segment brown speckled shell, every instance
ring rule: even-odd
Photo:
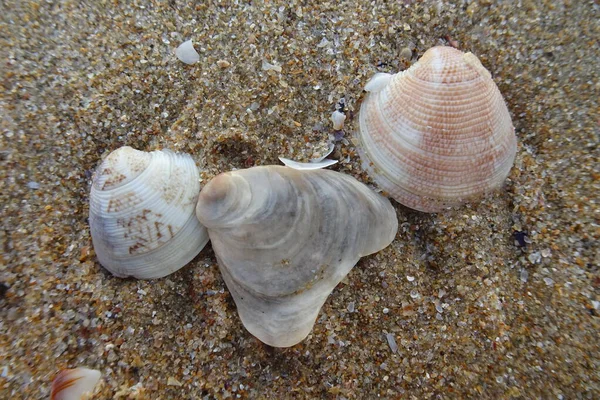
[[[362,104],[359,117],[360,125],[361,156],[364,167],[375,182],[394,199],[408,207],[427,212],[437,212],[478,197],[502,185],[512,167],[516,153],[516,139],[510,115],[502,96],[487,70],[473,53],[465,53],[450,47],[433,47],[426,52],[419,61],[407,70],[392,76],[388,84],[379,91],[368,93]]]
[[[94,248],[100,263],[113,274],[120,277],[132,276],[139,279],[151,279],[163,277],[181,268],[194,258],[208,242],[208,232],[196,219],[194,209],[200,190],[199,173],[193,159],[188,154],[179,154],[166,150],[147,153],[125,146],[114,151],[106,157],[95,173],[90,194],[89,224]]]

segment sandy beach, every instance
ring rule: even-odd
[[[600,4],[596,1],[482,1],[300,2],[296,1],[226,2],[141,1],[5,0],[0,5],[0,246],[0,399],[47,399],[53,378],[61,369],[84,366],[102,371],[96,399],[434,399],[443,398],[514,399],[600,399],[600,104]],[[376,189],[358,159],[356,135],[364,85],[374,73],[403,71],[435,45],[450,45],[475,54],[490,72],[508,104],[518,141],[517,159],[504,187],[477,203],[435,215],[418,212],[394,202],[400,228],[391,246],[360,261],[328,298],[309,337],[290,349],[269,348],[244,329],[209,244],[188,266],[165,278],[147,281],[116,278],[98,264],[87,224],[91,175],[105,156],[125,144],[141,150],[169,149],[191,154],[201,171],[202,185],[223,171],[279,163],[279,156],[305,161],[324,154],[334,133],[330,116],[342,101],[348,118],[331,157],[341,161],[330,169],[351,175]],[[178,60],[174,49],[191,38],[201,59],[189,66]]]

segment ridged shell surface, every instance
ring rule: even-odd
[[[131,276],[142,279],[160,278],[180,269],[197,255],[208,241],[208,233],[195,216],[195,207],[200,189],[199,173],[193,160],[189,155],[176,153],[166,150],[147,153],[126,146],[118,149],[108,155],[98,168],[93,179],[90,197],[90,227],[94,248],[101,265],[120,278]]]
[[[488,72],[475,55],[449,47],[434,47],[425,52],[421,59],[407,70],[389,77],[376,77],[367,86],[368,93],[362,104],[359,117],[360,127],[360,152],[364,167],[375,182],[392,197],[408,207],[427,212],[440,211],[478,197],[502,185],[512,167],[516,153],[516,139],[510,115],[502,96]]]
[[[397,220],[395,212],[389,201],[352,177],[329,170],[300,170],[279,166],[266,166],[224,173],[211,180],[200,193],[197,209],[197,217],[206,226],[225,281],[235,301],[241,320],[248,331],[265,343],[277,347],[288,347],[300,342],[310,333],[320,309],[333,289],[348,273],[361,257],[379,251],[390,244],[397,232]]]

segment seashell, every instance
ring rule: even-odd
[[[180,269],[197,255],[209,240],[207,230],[196,220],[194,210],[200,189],[199,174],[194,162],[189,155],[176,153],[166,150],[147,153],[127,146],[118,149],[108,155],[98,168],[93,179],[90,197],[90,212],[89,221],[94,248],[100,263],[113,274],[120,277],[132,276],[141,279],[160,278]]]
[[[195,63],[199,61],[200,57],[193,45],[192,39],[184,42],[176,49],[175,53],[178,59],[183,62],[190,65]]]
[[[310,160],[310,163],[319,163],[326,159],[326,157],[330,155],[334,150],[335,148],[335,144],[331,142],[328,144],[328,148],[327,151],[323,156],[316,158]],[[327,160],[330,161],[335,161],[333,160]]]
[[[450,47],[435,47],[428,50],[419,61],[407,70],[389,77],[379,74],[364,88],[369,91],[360,109],[360,153],[364,167],[375,182],[395,199],[406,206],[422,211],[436,212],[476,198],[502,185],[509,173],[516,154],[516,139],[510,115],[500,92],[487,71],[476,56]]]
[[[100,371],[81,367],[73,369],[68,369],[62,370],[57,374],[52,383],[50,400],[78,400],[86,398],[92,398],[93,392],[101,376]]]
[[[364,90],[368,92],[379,92],[389,84],[393,75],[388,73],[376,73],[369,81],[365,86]]]
[[[333,112],[331,116],[331,120],[333,124],[333,129],[335,130],[339,130],[343,129],[344,123],[346,119],[346,115],[339,111],[337,110]]]
[[[287,158],[279,157],[279,160],[286,166],[298,170],[313,170],[325,168],[332,165],[338,163],[338,160],[327,159],[323,159],[318,161],[312,161],[307,163],[295,161]]]
[[[248,331],[266,344],[277,347],[288,347],[300,342],[310,333],[320,309],[333,289],[349,272],[361,257],[381,250],[390,244],[398,230],[395,211],[390,202],[350,176],[328,170],[301,171],[281,166],[265,166],[223,173],[212,180],[201,191],[196,211],[199,220],[206,226],[225,281],[235,301],[241,320]]]
[[[311,170],[325,168],[338,163],[338,160],[326,159],[333,151],[335,149],[335,145],[333,143],[329,143],[328,148],[326,154],[320,157],[312,159],[307,163],[303,162],[300,162],[289,159],[283,157],[279,157],[279,160],[286,166],[294,169],[301,170]]]

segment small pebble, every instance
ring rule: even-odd
[[[342,141],[342,140],[344,137],[344,131],[340,130],[334,132],[334,140],[337,142]]]
[[[262,70],[265,71],[269,71],[282,72],[282,67],[279,65],[273,64],[263,59],[262,64]]]
[[[355,302],[353,301],[349,303],[347,307],[348,312],[352,312],[351,313],[355,311]]]
[[[516,231],[512,233],[515,240],[515,245],[518,247],[524,247],[527,245],[526,236],[527,238],[527,233],[522,231]]]
[[[403,59],[410,60],[412,57],[412,51],[409,47],[405,47],[401,50],[400,54],[400,58]]]
[[[39,183],[34,181],[31,181],[27,183],[27,187],[30,189],[35,190],[40,188],[40,184]]]
[[[173,377],[169,377],[167,381],[167,385],[170,386],[182,386],[182,383],[178,381],[178,380]]]
[[[224,69],[228,68],[231,64],[226,60],[219,60],[218,59],[217,64],[220,68]]]
[[[0,299],[3,299],[10,288],[10,286],[3,282],[0,282]]]
[[[541,256],[540,252],[534,252],[530,254],[529,253],[528,260],[533,264],[535,264],[540,262],[541,260]]]
[[[552,253],[551,254],[551,250],[546,248],[547,249],[543,249],[541,252],[542,257],[546,258],[550,257]]]
[[[320,48],[326,47],[330,43],[324,36],[318,45],[317,43],[317,47]]]

